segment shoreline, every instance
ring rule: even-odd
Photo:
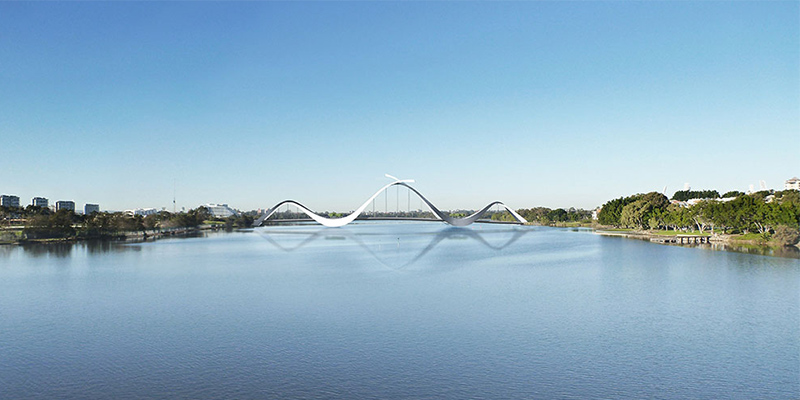
[[[646,231],[626,230],[613,231],[600,228],[593,228],[593,233],[603,236],[616,237],[646,241],[654,244],[685,247],[697,247],[720,251],[725,251],[741,253],[754,254],[786,258],[800,258],[800,243],[792,246],[779,246],[771,245],[767,242],[752,240],[737,240],[733,235],[707,234],[701,235],[706,237],[707,243],[679,243],[664,240],[678,235],[660,235]],[[693,236],[702,236],[698,234]]]
[[[686,235],[705,238],[704,243],[680,243],[673,239],[680,234],[668,235],[636,230],[608,228],[576,223],[570,224],[555,224],[551,225],[525,224],[529,226],[541,226],[565,229],[573,229],[578,228],[591,229],[592,233],[603,236],[640,240],[656,244],[685,247],[698,247],[713,250],[762,255],[775,257],[800,259],[800,243],[793,246],[775,246],[763,241],[751,240],[737,240],[734,235],[708,234]],[[0,241],[0,246],[7,245],[37,245],[76,244],[82,242],[116,242],[120,243],[154,241],[164,238],[173,237],[186,237],[206,231],[214,231],[225,230],[219,224],[197,226],[157,231],[142,231],[127,232],[117,235],[109,235],[85,237],[54,238],[42,239],[19,239],[11,241]]]
[[[206,230],[217,230],[221,229],[213,225],[205,225],[198,227],[194,227],[174,228],[166,230],[150,231],[138,231],[124,232],[117,234],[89,236],[77,236],[61,238],[26,239],[22,238],[0,241],[0,246],[5,245],[54,244],[75,243],[91,241],[124,242],[138,242],[150,240],[156,240],[167,237],[178,237],[191,235]]]

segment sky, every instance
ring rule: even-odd
[[[476,209],[497,199],[514,208],[547,207],[594,208],[613,198],[652,191],[672,193],[689,183],[693,189],[745,190],[763,180],[769,188],[782,189],[784,180],[800,175],[800,3],[794,1],[528,2],[0,2],[0,193],[18,195],[25,205],[35,196],[100,205],[102,210],[161,207],[193,208],[206,203],[224,203],[241,210],[267,208],[284,199],[295,199],[318,211],[352,211],[389,181],[384,174],[416,180],[415,187],[441,209]],[[388,199],[390,210],[400,197],[401,209],[407,208],[407,195],[395,192]]]

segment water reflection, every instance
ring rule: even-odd
[[[61,242],[57,243],[42,243],[22,244],[20,245],[26,255],[34,257],[49,257],[51,256],[61,258],[69,257],[72,253],[72,249],[75,244],[68,242]]]
[[[477,231],[471,228],[455,227],[447,227],[435,232],[408,232],[374,233],[363,232],[357,233],[345,228],[340,229],[322,228],[311,230],[273,230],[269,228],[258,229],[257,232],[266,240],[281,251],[290,252],[300,249],[318,240],[333,241],[352,241],[383,265],[391,269],[403,269],[416,263],[445,240],[474,240],[486,248],[495,251],[500,251],[510,246],[532,230],[528,228],[515,227],[511,229]],[[397,236],[397,247],[399,248],[402,237],[410,237],[416,239],[427,236],[431,237],[427,244],[408,261],[398,266],[390,263],[374,249],[377,243],[378,251],[382,249]],[[492,244],[483,235],[508,234],[512,236],[500,244]],[[298,242],[297,237],[304,238]],[[366,243],[365,238],[372,246]]]
[[[16,245],[12,244],[2,244],[4,245],[0,245],[0,257],[5,257],[9,256],[15,251],[16,247]]]
[[[735,245],[720,243],[710,243],[712,244],[697,245],[702,248],[718,251],[730,251],[749,254],[761,255],[779,257],[800,259],[800,250],[797,246],[774,247],[750,245]]]
[[[89,254],[117,253],[134,251],[137,252],[142,250],[142,248],[138,246],[130,246],[131,243],[141,243],[147,240],[118,242],[103,240],[93,240],[84,242],[81,247],[84,247]]]
[[[107,253],[138,251],[143,249],[138,246],[131,246],[131,244],[143,243],[166,239],[198,238],[207,236],[206,232],[201,231],[199,232],[192,232],[171,236],[139,238],[124,240],[105,240],[101,239],[72,242],[67,241],[63,242],[33,242],[17,244],[0,245],[0,257],[9,257],[13,254],[21,249],[24,254],[34,257],[52,257],[63,258],[70,257],[75,252],[85,252],[92,255]]]
[[[673,244],[671,243],[659,244],[667,246],[688,247],[716,251],[722,251],[768,256],[785,258],[800,259],[800,248],[795,246],[775,247],[757,245],[735,244],[714,242],[707,244]],[[648,238],[645,237],[640,240],[648,241]],[[640,239],[636,237],[630,237],[634,239]]]
[[[104,240],[87,240],[89,241],[73,242],[37,243],[26,243],[16,246],[6,246],[9,251],[0,252],[0,255],[10,255],[14,249],[21,248],[26,255],[33,257],[52,257],[63,258],[70,257],[75,252],[84,252],[94,255],[106,253],[110,253],[136,251],[141,251],[141,248],[137,246],[127,246],[132,242],[124,242]]]

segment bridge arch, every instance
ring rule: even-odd
[[[254,226],[260,226],[284,204],[294,204],[303,212],[316,222],[327,227],[339,227],[344,226],[352,222],[361,215],[370,203],[377,197],[392,186],[405,186],[417,195],[427,206],[434,215],[440,220],[452,226],[466,226],[472,224],[487,212],[493,205],[500,205],[510,212],[514,218],[521,223],[526,223],[527,221],[512,209],[499,201],[492,202],[480,210],[464,218],[453,218],[448,214],[441,211],[419,192],[408,184],[415,182],[412,180],[403,180],[395,179],[395,181],[382,187],[357,209],[347,216],[338,218],[328,218],[317,214],[303,204],[293,200],[284,200],[278,203],[269,209],[259,218],[254,222]]]

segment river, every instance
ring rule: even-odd
[[[659,398],[682,399],[797,399],[800,395],[800,260],[648,243],[566,229],[480,225],[451,229],[439,223],[365,223],[330,229],[316,226],[266,227],[244,232],[212,233],[196,238],[173,238],[141,243],[83,243],[62,245],[0,246],[0,397],[12,399],[133,398],[400,399]]]

